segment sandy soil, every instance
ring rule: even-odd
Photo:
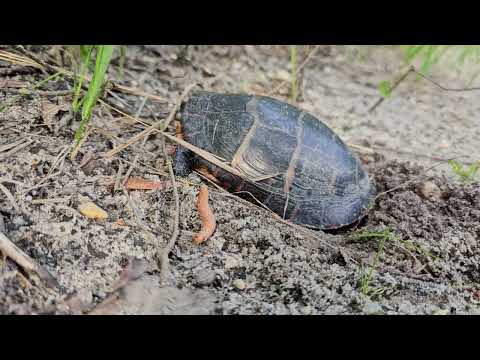
[[[367,111],[379,96],[376,85],[403,66],[400,54],[387,48],[372,48],[364,61],[352,60],[344,47],[322,46],[305,68],[300,105],[332,127],[359,154],[379,192],[393,190],[378,198],[368,216],[358,226],[333,233],[304,230],[280,222],[265,210],[211,187],[210,203],[219,224],[212,238],[200,247],[192,243],[192,236],[201,228],[195,202],[201,180],[195,173],[178,183],[180,202],[180,235],[170,255],[168,285],[160,286],[157,256],[170,238],[175,210],[172,190],[115,191],[113,186],[120,170],[124,174],[137,156],[132,175],[162,181],[168,180],[161,148],[161,137],[149,136],[148,141],[131,146],[110,160],[101,155],[139,132],[143,127],[101,106],[93,116],[92,131],[73,161],[66,155],[78,123],[69,112],[70,97],[37,93],[19,99],[0,113],[0,180],[14,198],[13,203],[0,191],[0,231],[58,279],[59,287],[51,289],[34,275],[25,273],[11,260],[0,260],[0,314],[84,313],[145,314],[439,314],[480,313],[480,188],[477,182],[461,182],[446,163],[435,159],[455,157],[466,163],[480,160],[477,92],[445,92],[424,81],[405,81],[388,100],[371,113]],[[203,81],[206,89],[222,92],[268,92],[289,76],[288,51],[282,47],[232,46],[193,46],[186,61],[179,59],[179,46],[137,46],[128,48],[121,84],[159,95],[172,103],[191,81]],[[0,81],[34,82],[44,78],[42,73],[0,63]],[[86,197],[109,213],[106,222],[86,219],[76,209]],[[138,116],[151,120],[166,117],[171,107],[167,103],[148,100]],[[110,101],[133,114],[141,107],[143,97],[118,93]],[[439,67],[431,76],[451,87],[460,86],[453,73]],[[137,275],[120,290],[111,293],[125,268]],[[50,81],[43,90],[58,91],[70,89],[65,81]],[[0,88],[0,104],[10,101],[15,94]],[[361,238],[368,231],[389,234],[384,238]],[[288,97],[288,85],[275,96]],[[111,69],[112,77],[118,78],[116,66]]]

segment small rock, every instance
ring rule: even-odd
[[[227,256],[225,260],[225,268],[228,269],[234,268],[239,266],[240,263],[239,262],[237,259],[231,256]]]
[[[307,305],[307,306],[301,308],[300,311],[303,315],[309,315],[311,314],[313,309],[312,308],[312,307]]]
[[[209,285],[214,282],[215,278],[216,278],[216,274],[213,270],[203,269],[198,272],[195,277],[196,283],[199,285]]]
[[[233,284],[234,287],[240,290],[244,290],[246,287],[246,283],[241,279],[235,279],[232,284]]]
[[[398,308],[398,312],[401,313],[408,314],[412,314],[416,311],[415,310],[413,306],[410,302],[406,301],[399,304]]]
[[[337,315],[346,312],[346,310],[343,306],[339,305],[330,305],[325,311],[325,315]]]
[[[275,72],[272,77],[277,80],[286,81],[290,81],[291,74],[288,71],[284,70],[279,70]]]
[[[376,315],[383,314],[384,312],[382,308],[379,304],[374,302],[368,301],[363,308],[363,312],[367,315]]]
[[[438,200],[442,197],[442,193],[439,187],[434,183],[430,181],[427,181],[420,185],[419,190],[420,194],[425,198],[431,200]]]
[[[447,315],[451,312],[449,310],[445,309],[440,309],[440,308],[432,312],[432,315]]]

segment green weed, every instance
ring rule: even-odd
[[[433,66],[442,62],[446,65],[452,66],[464,73],[467,78],[465,86],[470,86],[476,78],[480,75],[480,71],[477,66],[466,66],[471,64],[476,65],[480,64],[480,45],[459,46],[449,45],[401,45],[400,47],[404,53],[404,58],[406,65],[412,65],[415,61],[419,61],[419,65],[418,72],[425,75],[430,72]],[[389,81],[381,81],[378,87],[380,94],[385,98],[390,97],[392,88]],[[417,80],[421,76],[417,75]]]
[[[379,87],[378,87],[381,94],[384,98],[386,98],[390,97],[392,90],[391,84],[390,81],[386,80],[380,82]]]
[[[369,268],[370,269],[364,271],[361,277],[360,282],[360,290],[364,295],[369,296],[380,295],[384,291],[377,290],[373,290],[370,285],[371,281],[376,270],[381,257],[383,253],[384,245],[386,241],[394,239],[395,235],[388,229],[381,231],[370,231],[366,230],[361,233],[356,235],[356,238],[360,240],[379,239],[379,244],[373,263]]]
[[[455,160],[449,160],[448,163],[455,174],[460,177],[461,180],[466,182],[467,181],[473,181],[478,171],[480,166],[480,162],[478,162],[468,165],[470,166],[465,167],[465,165]]]

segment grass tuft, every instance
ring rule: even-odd
[[[360,290],[364,295],[369,296],[379,295],[379,291],[373,291],[370,285],[374,274],[378,266],[378,264],[383,253],[384,245],[387,240],[392,240],[395,236],[393,232],[388,229],[381,231],[370,231],[366,230],[361,233],[356,235],[356,239],[362,240],[379,239],[379,245],[373,263],[368,270],[366,269],[363,273],[360,280]]]
[[[465,167],[465,165],[455,160],[449,160],[448,163],[450,166],[452,170],[461,180],[465,182],[474,180],[480,166],[480,162],[477,162]]]

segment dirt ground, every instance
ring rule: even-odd
[[[158,254],[170,239],[175,211],[173,189],[132,191],[113,190],[118,173],[124,175],[134,162],[131,175],[159,181],[168,181],[160,136],[151,136],[108,159],[102,155],[140,132],[144,127],[102,105],[94,114],[89,135],[72,161],[68,155],[77,124],[69,109],[71,98],[57,92],[72,89],[63,79],[48,82],[42,89],[11,102],[15,90],[2,88],[2,80],[29,84],[46,78],[40,71],[0,62],[0,104],[10,104],[0,114],[0,181],[13,199],[0,192],[0,231],[53,275],[60,285],[52,289],[34,275],[25,273],[15,262],[0,258],[0,314],[371,314],[480,314],[480,188],[478,182],[462,182],[443,159],[456,158],[466,163],[480,160],[480,137],[478,92],[444,92],[426,81],[407,80],[371,114],[367,111],[379,98],[377,83],[390,77],[403,66],[400,53],[384,47],[370,48],[364,60],[353,59],[345,47],[321,46],[305,67],[298,105],[328,124],[358,153],[379,193],[392,190],[379,197],[366,218],[356,226],[332,233],[299,229],[276,219],[268,212],[211,186],[209,202],[217,218],[217,229],[210,240],[198,247],[191,241],[201,224],[195,204],[201,179],[196,173],[177,182],[180,201],[180,233],[171,254],[166,286],[159,283]],[[289,50],[280,46],[191,46],[185,60],[178,46],[128,46],[123,74],[119,79],[117,58],[109,74],[119,83],[166,99],[169,103],[144,98],[117,92],[109,99],[119,107],[148,121],[164,118],[184,88],[194,81],[202,81],[204,88],[215,91],[268,93],[289,76]],[[78,206],[86,197],[109,213],[106,221],[89,220],[78,212]],[[461,86],[454,73],[438,68],[430,75],[449,87]],[[137,276],[118,291],[113,291],[125,268]],[[274,96],[288,98],[289,85],[279,90]],[[361,237],[378,231],[385,237]],[[54,47],[49,55],[60,62]]]

